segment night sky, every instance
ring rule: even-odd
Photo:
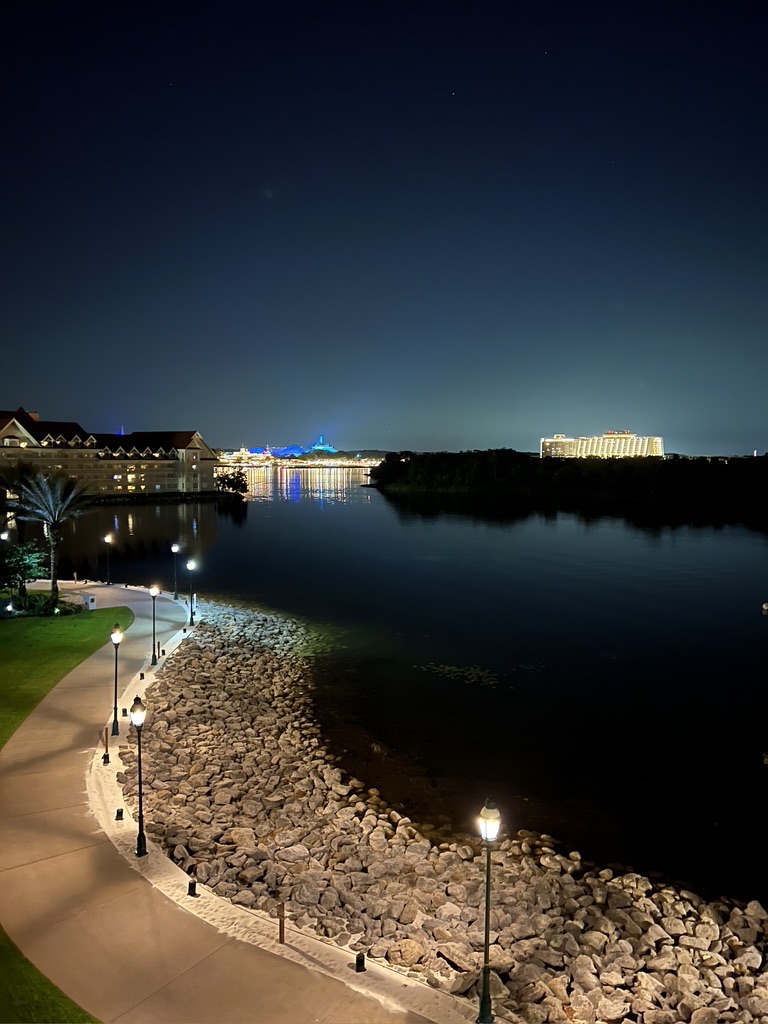
[[[768,294],[768,18],[755,3],[527,3],[477,0],[233,3],[223,1],[70,3],[16,0],[0,13],[2,256],[0,408],[36,410],[43,419],[76,420],[91,431],[198,429],[213,446],[310,444],[321,434],[338,448],[445,450],[503,447],[537,451],[540,436],[595,434],[612,428],[664,436],[667,452],[744,454],[768,449],[766,414]]]

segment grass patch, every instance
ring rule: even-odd
[[[109,641],[112,627],[117,620],[124,631],[133,621],[133,614],[126,608],[111,608],[92,611],[70,616],[24,617],[0,620],[0,663],[2,670],[0,677],[0,747],[4,745],[12,734],[43,698],[62,678],[84,660]]]
[[[124,631],[133,621],[133,615],[128,608],[110,608],[61,617],[2,619],[0,625],[0,746],[4,745],[13,733],[47,693],[68,673],[107,642],[114,622],[118,621]],[[5,1024],[46,1024],[51,1021],[66,1024],[92,1024],[97,1020],[80,1008],[44,977],[21,953],[0,928],[0,1023]]]
[[[19,951],[4,932],[0,928],[0,1023],[11,1024],[90,1024],[98,1020],[81,1009],[45,978]]]

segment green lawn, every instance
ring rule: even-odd
[[[125,629],[133,622],[133,615],[126,607],[96,610],[68,616],[2,619],[0,625],[0,748],[4,744],[45,695],[70,671],[107,642],[115,620]],[[0,1024],[76,1024],[95,1021],[38,972],[0,929]]]

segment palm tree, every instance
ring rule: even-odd
[[[57,552],[61,539],[63,525],[68,521],[79,517],[91,509],[92,501],[83,484],[73,478],[61,473],[37,473],[28,480],[19,484],[17,496],[7,502],[8,507],[13,510],[17,519],[41,523],[49,545],[51,590],[49,599],[51,608],[55,609],[58,601],[57,566]]]

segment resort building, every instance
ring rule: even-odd
[[[540,442],[540,457],[557,457],[576,458],[583,457],[618,458],[631,457],[664,456],[663,437],[642,437],[628,431],[608,431],[600,436],[571,438],[561,434],[556,434],[550,438],[542,438]]]
[[[21,460],[42,472],[61,471],[80,480],[92,494],[195,493],[215,490],[214,469],[218,463],[217,455],[196,431],[156,431],[125,434],[93,434],[74,422],[44,421],[20,408],[14,412],[0,411],[0,475]]]

